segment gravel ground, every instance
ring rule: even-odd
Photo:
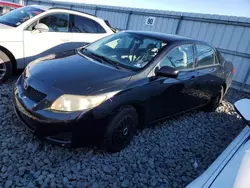
[[[150,127],[143,130],[134,138],[129,146],[119,153],[112,154],[108,154],[96,149],[90,148],[68,149],[55,146],[45,142],[41,142],[30,133],[17,119],[12,109],[12,103],[11,96],[13,79],[6,84],[0,86],[0,187],[42,187],[94,187],[92,188],[104,187],[183,187],[192,181],[206,169],[238,134],[243,129],[245,125],[234,110],[231,103],[244,97],[250,97],[250,95],[230,89],[225,99],[220,107],[213,113],[195,112],[189,113],[184,115]]]

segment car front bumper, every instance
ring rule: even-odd
[[[97,119],[93,116],[91,111],[85,112],[86,113],[81,112],[63,113],[50,111],[46,109],[32,110],[29,100],[22,96],[22,91],[18,85],[16,85],[13,90],[13,99],[14,109],[19,119],[33,134],[42,139],[44,139],[52,143],[67,147],[73,147],[93,143],[93,144],[100,143],[104,130],[105,119]]]
[[[73,121],[74,120],[65,122],[63,121],[54,122],[42,120],[39,119],[26,110],[23,106],[18,100],[15,96],[14,98],[14,108],[17,116],[22,123],[34,134],[40,138],[44,138],[47,140],[56,144],[59,144],[63,146],[68,146],[68,147],[72,146],[73,138],[73,129],[75,122]]]

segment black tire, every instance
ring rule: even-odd
[[[0,84],[4,83],[6,81],[11,77],[12,73],[12,64],[10,59],[4,52],[0,51]]]
[[[214,112],[220,104],[223,98],[224,94],[223,88],[222,85],[220,91],[218,91],[218,92],[214,94],[209,103],[205,106],[203,110],[206,112]]]
[[[117,111],[111,118],[108,125],[104,135],[103,146],[107,151],[112,152],[116,152],[120,151],[128,145],[132,139],[137,129],[138,123],[138,115],[135,109],[131,106],[125,106]]]

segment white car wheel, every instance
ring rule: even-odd
[[[12,73],[12,64],[10,59],[4,52],[0,51],[0,84],[8,80]]]

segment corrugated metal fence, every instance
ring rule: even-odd
[[[250,91],[250,18],[229,16],[190,13],[143,9],[127,8],[108,6],[94,5],[75,3],[59,2],[44,0],[23,0],[25,5],[36,4],[58,7],[70,8],[71,9],[81,11],[95,15],[109,21],[113,27],[124,30],[144,30],[161,32],[181,35],[205,41],[217,47],[227,60],[232,61],[237,71],[234,77],[233,87]]]

